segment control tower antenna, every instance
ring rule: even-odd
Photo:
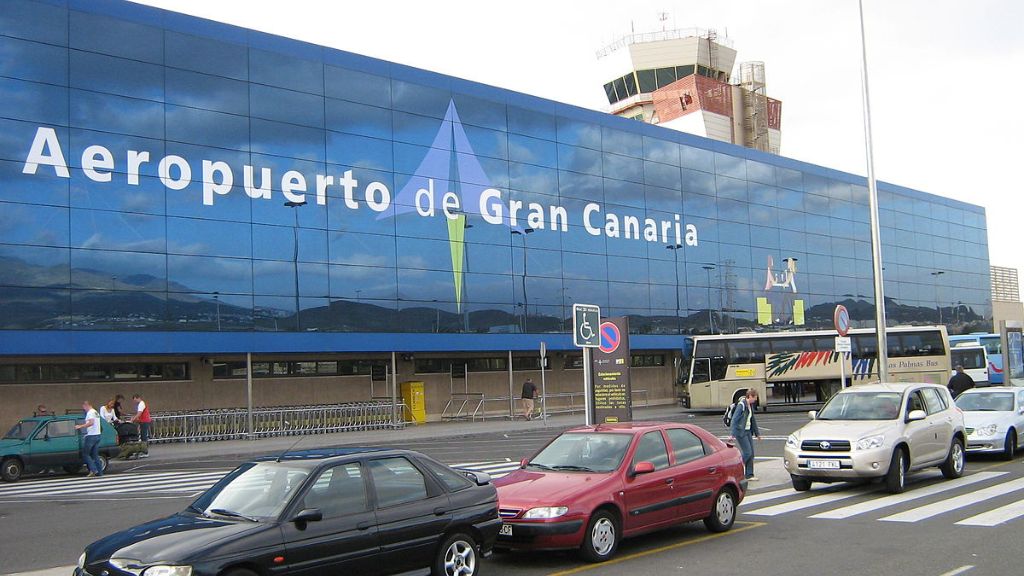
[[[666,31],[666,23],[669,18],[669,13],[664,11],[658,12],[658,19],[661,23],[662,31]]]

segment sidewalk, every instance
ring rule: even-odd
[[[551,430],[552,436],[566,428],[583,424],[583,414],[556,414],[548,418],[547,425],[541,420],[526,421],[498,419],[482,421],[432,422],[420,425],[409,424],[403,429],[390,429],[303,435],[239,440],[182,443],[151,444],[150,457],[146,459],[124,461],[112,459],[111,464],[116,467],[141,463],[196,461],[211,458],[240,457],[246,458],[283,452],[297,444],[296,449],[325,448],[371,444],[375,445],[386,444],[400,448],[404,442],[415,440],[434,439],[440,442],[483,434]],[[679,417],[684,414],[682,409],[674,405],[634,408],[634,419],[638,421],[648,421]]]

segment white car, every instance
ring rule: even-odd
[[[967,442],[966,449],[968,453],[981,452],[1002,452],[1006,459],[1012,459],[1020,443],[1024,438],[1024,389],[1012,387],[987,387],[967,390],[957,397],[956,404],[964,413]]]
[[[917,383],[858,384],[844,389],[831,398],[818,413],[811,412],[812,421],[788,437],[784,452],[784,464],[796,491],[807,491],[813,482],[836,482],[863,479],[882,479],[890,493],[903,493],[908,472],[938,465],[946,479],[963,475],[965,462],[965,430],[963,413],[955,405],[947,388],[941,385]]]

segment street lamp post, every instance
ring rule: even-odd
[[[707,272],[707,302],[709,314],[709,331],[711,334],[715,334],[713,316],[711,305],[711,271],[715,269],[715,265],[707,264],[701,267]]]
[[[522,238],[523,250],[523,265],[522,282],[523,306],[523,312],[522,329],[523,333],[528,332],[528,312],[527,279],[527,235],[534,232],[534,228],[525,228],[521,230],[512,230],[512,235],[518,235]]]
[[[941,305],[938,293],[938,285],[939,277],[945,273],[944,271],[934,271],[929,274],[934,278],[934,280],[936,291],[936,304],[938,315],[938,322],[941,326],[942,322],[942,316]]]
[[[221,331],[221,309],[219,297],[219,292],[214,292],[213,297],[215,301],[216,307],[216,317],[217,331]]]
[[[284,203],[285,206],[293,209],[294,218],[293,235],[293,254],[294,276],[295,308],[295,317],[296,331],[300,331],[300,310],[299,287],[298,258],[299,247],[298,234],[298,208],[307,204],[306,201],[297,202],[289,201]]]
[[[888,353],[886,327],[887,327],[885,305],[879,217],[877,184],[874,171],[869,91],[868,80],[866,39],[863,12],[863,0],[858,0],[862,61],[862,91],[863,103],[867,178],[869,199],[873,276],[875,305],[876,343],[879,377],[882,382],[888,381]]]
[[[678,267],[678,251],[683,248],[683,244],[672,244],[665,247],[673,252],[674,260],[675,283],[674,287],[675,293],[675,328],[677,333],[679,332],[680,316],[679,280]]]

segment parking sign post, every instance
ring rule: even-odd
[[[597,305],[579,304],[573,304],[574,345],[583,349],[584,388],[585,408],[585,425],[593,425],[593,416],[591,407],[592,385],[592,348],[600,347],[600,309]]]

